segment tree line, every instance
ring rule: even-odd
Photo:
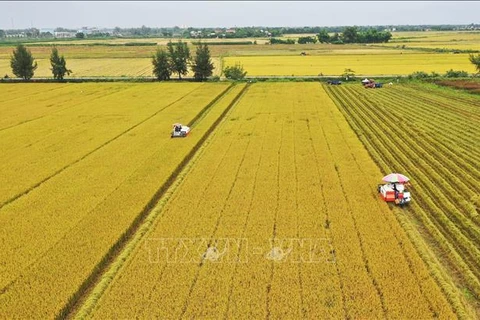
[[[227,32],[228,28],[181,28],[177,26],[173,27],[164,27],[158,28],[143,26],[134,28],[124,28],[116,27],[108,33],[89,35],[89,37],[107,37],[120,35],[124,37],[143,37],[145,38],[154,37],[177,38],[175,37],[190,38],[235,38],[270,37],[280,37],[287,34],[317,34],[324,31],[328,33],[341,33],[351,26],[344,26],[322,27],[318,26],[310,27],[238,27],[234,28],[235,32]],[[360,32],[365,32],[371,28],[379,32],[386,30],[405,31],[428,31],[479,30],[480,24],[471,23],[473,24],[453,25],[389,25],[367,26],[356,26]],[[42,32],[36,28],[26,28],[28,29],[4,30],[0,30],[0,38],[4,38],[9,34],[15,34],[24,33],[27,38],[55,38],[51,32]],[[70,32],[77,33],[76,29],[58,27],[54,31],[63,32]]]
[[[193,72],[195,81],[204,81],[213,74],[214,66],[211,57],[210,51],[207,44],[201,43],[197,44],[195,57],[190,56],[190,50],[186,42],[179,41],[175,43],[170,41],[167,45],[167,50],[159,47],[152,58],[153,73],[157,79],[162,81],[169,80],[172,74],[177,74],[179,79],[187,74],[190,67]],[[24,45],[19,44],[13,51],[10,61],[11,68],[14,75],[24,80],[30,80],[38,66],[30,51]],[[53,45],[50,57],[51,71],[55,80],[63,80],[65,75],[69,75],[73,72],[67,68],[64,56],[60,56],[57,48]],[[236,80],[243,79],[247,74],[239,63],[235,65],[225,68],[223,72],[226,78]],[[480,74],[480,54],[470,54],[469,59],[476,69],[478,74]]]
[[[196,56],[192,57],[187,43],[180,41],[174,43],[170,41],[167,45],[166,50],[160,47],[152,57],[153,73],[157,79],[162,81],[169,80],[172,74],[177,74],[179,79],[188,74],[189,70],[193,71],[195,81],[203,81],[212,76],[214,67],[208,45],[203,43],[197,43],[195,55]],[[30,80],[33,76],[38,66],[31,52],[24,45],[19,44],[13,51],[10,61],[11,68],[14,75],[24,80]],[[67,68],[64,56],[60,56],[57,48],[53,45],[50,57],[51,69],[54,79],[59,80],[63,80],[65,75],[69,75],[73,72]],[[227,78],[236,80],[244,78],[246,73],[240,65],[225,68],[224,73]]]

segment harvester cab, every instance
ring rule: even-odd
[[[183,124],[177,123],[175,124],[173,124],[173,128],[171,134],[171,138],[178,137],[186,137],[190,132],[190,127],[182,125]]]

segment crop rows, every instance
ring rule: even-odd
[[[49,138],[51,144],[63,139],[62,132],[68,134],[77,129],[76,135],[87,135],[85,143],[77,143],[81,159],[70,158],[72,162],[24,195],[5,205],[0,210],[0,240],[2,244],[0,272],[0,318],[12,315],[28,318],[56,316],[70,299],[76,300],[89,283],[90,278],[108,257],[109,250],[115,247],[151,204],[158,192],[189,153],[222,114],[228,104],[239,92],[236,88],[230,90],[227,84],[208,84],[176,87],[183,93],[175,96],[174,91],[175,84],[169,85],[150,86],[141,98],[123,94],[122,99],[112,102],[105,100],[94,107],[90,105],[72,107],[69,113],[64,114],[63,129],[52,125],[49,129],[57,134],[48,135],[48,130],[30,133],[30,139],[39,144]],[[178,121],[193,123],[195,131],[187,140],[173,140],[168,136],[171,124]],[[97,138],[97,126],[107,126],[112,122],[112,130],[117,130],[113,123],[123,124],[124,131],[111,132],[103,128],[111,137],[102,137],[108,142],[96,141],[100,146],[90,152],[88,140]],[[122,105],[128,110],[132,109],[132,114],[124,113],[117,122],[108,120],[114,115],[114,104],[118,113]],[[79,152],[67,144],[60,144],[55,148],[64,148],[58,157],[65,156],[69,152]],[[156,94],[163,89],[172,91],[172,96],[165,100]],[[103,122],[82,121],[82,116],[89,120],[103,116]],[[43,144],[44,156],[49,156],[49,150]],[[22,129],[21,125],[2,132],[7,133],[11,130]],[[137,120],[137,124],[132,126],[132,117]],[[129,93],[136,95],[139,90],[134,90]],[[40,120],[29,122],[36,125]],[[146,103],[142,108],[141,99]],[[216,98],[223,98],[215,103]],[[63,126],[59,119],[58,126]],[[59,116],[58,112],[51,117]]]
[[[123,268],[116,273],[109,287],[101,297],[91,297],[94,307],[90,316],[97,318],[159,317],[164,318],[281,318],[422,318],[435,317],[452,318],[456,315],[402,228],[385,203],[380,202],[376,194],[376,185],[381,174],[356,136],[321,86],[317,84],[272,83],[252,85],[216,131],[203,152],[145,236],[146,240],[136,247]],[[321,258],[315,255],[311,248],[299,245],[298,239],[321,239]],[[226,256],[215,261],[205,256],[213,246]],[[281,254],[289,253],[276,261],[271,246],[279,248]],[[227,247],[223,239],[238,239]],[[191,239],[205,239],[200,245]],[[178,261],[186,256],[192,260]]]
[[[468,103],[467,99],[456,100],[452,92],[452,99],[445,100],[445,92],[438,97],[430,92],[430,96],[421,91],[421,87],[397,87],[384,90],[371,91],[355,86],[346,86],[342,88],[328,88],[330,93],[384,173],[395,171],[403,172],[412,177],[414,202],[407,211],[413,214],[436,247],[442,250],[441,256],[445,266],[454,270],[455,277],[460,278],[473,296],[480,296],[480,250],[478,246],[480,240],[478,210],[475,206],[475,196],[479,194],[478,177],[478,137],[480,133],[475,101]]]

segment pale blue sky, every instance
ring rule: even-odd
[[[139,27],[143,25],[154,27],[189,26],[194,27],[274,26],[327,26],[350,25],[431,24],[459,24],[480,23],[480,2],[476,1],[351,1],[307,1],[303,2],[277,1],[250,2],[228,1],[165,1],[161,2],[99,1],[31,1],[0,1],[0,29],[25,28],[31,27],[44,28],[64,27],[71,28],[79,28],[83,26],[112,27]]]

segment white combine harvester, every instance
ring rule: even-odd
[[[186,126],[183,125],[179,123],[175,123],[174,125],[173,123],[173,128],[171,134],[171,138],[178,137],[186,137],[190,132],[190,127]]]

